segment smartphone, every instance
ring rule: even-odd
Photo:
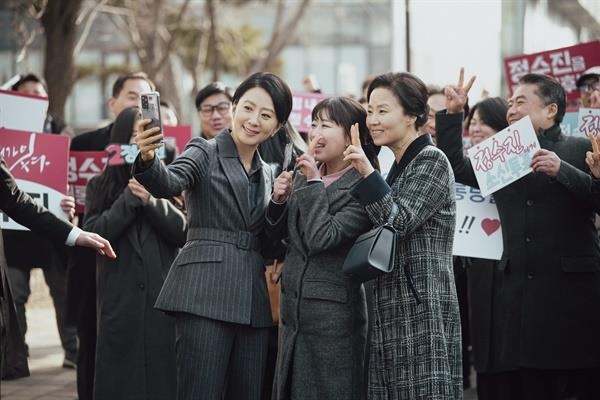
[[[141,119],[151,119],[151,122],[146,125],[145,128],[146,130],[154,127],[159,127],[160,131],[156,135],[162,133],[162,123],[160,111],[160,97],[159,92],[150,92],[140,94],[141,102]],[[162,143],[162,140],[154,142],[157,143]]]

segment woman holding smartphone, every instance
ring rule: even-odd
[[[297,165],[302,174],[296,174],[292,185],[292,172],[284,172],[276,179],[272,200],[267,215],[273,239],[277,240],[287,236],[289,243],[282,274],[280,340],[273,399],[317,399],[360,400],[363,394],[364,362],[367,328],[366,301],[362,284],[353,280],[342,272],[342,264],[356,237],[370,229],[371,223],[363,207],[348,192],[361,178],[350,162],[344,160],[344,151],[351,142],[351,130],[355,130],[361,141],[373,168],[378,168],[377,151],[370,138],[365,124],[366,112],[358,102],[348,98],[337,97],[320,101],[312,111],[312,126],[309,132],[311,143],[309,152],[297,157]]]
[[[188,236],[186,244],[173,264],[156,304],[157,308],[175,314],[177,335],[176,353],[178,384],[178,399],[260,399],[264,376],[269,328],[272,324],[262,253],[268,243],[264,237],[264,214],[271,195],[272,179],[271,169],[262,161],[257,151],[258,145],[276,133],[287,120],[292,107],[291,91],[284,81],[271,73],[255,73],[241,83],[234,94],[232,104],[233,117],[231,129],[210,140],[193,138],[183,153],[167,167],[158,162],[154,153],[161,144],[154,143],[163,136],[157,128],[143,130],[149,119],[140,122],[136,139],[141,152],[134,165],[134,176],[156,197],[170,197],[185,191],[188,222]]]

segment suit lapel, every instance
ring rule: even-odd
[[[222,133],[216,137],[219,162],[231,187],[241,214],[247,227],[250,223],[250,213],[248,201],[248,178],[240,162],[234,142],[229,133]]]

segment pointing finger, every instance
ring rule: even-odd
[[[460,68],[458,84],[458,88],[461,88],[463,86],[464,80],[464,67],[462,67]]]
[[[591,142],[593,151],[595,153],[599,153],[600,151],[599,146],[596,140],[596,138],[592,133],[588,133],[588,136]]]
[[[320,137],[319,135],[318,135],[314,137],[310,142],[308,150],[308,154],[314,157],[314,150],[318,141]]]
[[[476,79],[476,76],[472,76],[468,82],[465,88],[465,92],[468,93],[470,90],[473,84]]]

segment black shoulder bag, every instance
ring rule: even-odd
[[[372,280],[383,274],[391,272],[394,267],[394,260],[396,244],[396,231],[392,225],[394,219],[397,215],[399,210],[397,204],[393,201],[391,213],[386,224],[375,228],[359,236],[350,250],[345,259],[342,269],[344,273],[361,282]]]

